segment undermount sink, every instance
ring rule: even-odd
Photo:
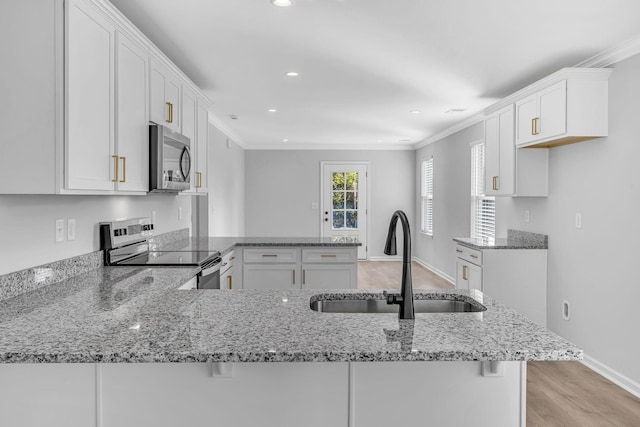
[[[310,301],[310,307],[313,311],[328,313],[398,313],[399,306],[395,304],[387,304],[387,300],[379,299],[320,299]],[[482,304],[475,302],[475,304],[468,301],[453,300],[452,299],[414,299],[414,309],[415,313],[448,313],[471,312],[479,312],[487,310]]]

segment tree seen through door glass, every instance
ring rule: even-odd
[[[359,179],[358,172],[334,172],[332,175],[332,220],[333,229],[358,229],[358,211],[358,189]]]

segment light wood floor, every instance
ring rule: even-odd
[[[640,427],[640,399],[627,392],[579,362],[529,362],[527,374],[527,427]],[[399,288],[401,279],[401,262],[373,262],[358,262],[358,289],[370,289]],[[412,263],[412,276],[414,289],[440,289],[453,288],[452,284],[416,263]]]

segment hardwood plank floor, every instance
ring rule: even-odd
[[[527,427],[640,427],[640,399],[624,390],[579,362],[529,362],[527,373]],[[399,289],[401,279],[402,263],[394,261],[384,262],[360,261],[358,265],[358,289]],[[415,289],[445,289],[454,287],[451,283],[413,261],[412,266],[413,285]]]

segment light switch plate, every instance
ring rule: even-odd
[[[575,227],[578,229],[582,228],[582,220],[581,213],[576,213],[575,216]]]
[[[530,212],[529,210],[525,210],[525,222],[528,223],[530,222]]]

